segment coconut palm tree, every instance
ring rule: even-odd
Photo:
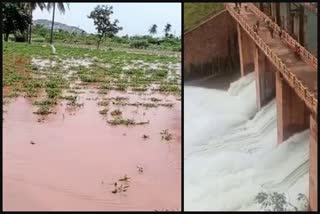
[[[55,11],[56,5],[57,3],[58,10],[62,13],[64,14],[65,12],[65,7],[64,3],[60,3],[58,2],[56,3],[48,3],[47,8],[50,12],[51,8],[53,8],[52,23],[51,32],[50,40],[50,44],[52,44],[53,40],[53,31],[54,25]],[[69,10],[69,3],[66,3],[66,4]]]
[[[153,24],[149,30],[149,33],[152,34],[156,34],[157,32],[157,25],[155,24]]]
[[[30,45],[31,42],[32,26],[32,24],[33,11],[38,7],[42,10],[46,7],[46,4],[42,2],[30,2],[29,4],[28,2],[29,10],[30,10],[31,24],[29,26],[28,41]]]
[[[172,25],[168,23],[167,23],[164,30],[165,34],[165,37],[168,37],[169,33],[171,30]]]

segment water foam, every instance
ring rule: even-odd
[[[256,104],[256,94],[254,72],[231,84],[228,91],[222,91],[189,86],[185,86],[185,164],[185,210],[209,210],[213,211],[234,210],[261,210],[260,206],[254,203],[254,196],[261,191],[271,191],[284,192],[290,196],[290,202],[296,204],[295,198],[299,192],[308,195],[308,144],[309,134],[308,130],[294,135],[281,145],[277,145],[276,103],[274,99],[257,113]]]

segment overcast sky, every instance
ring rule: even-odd
[[[181,3],[106,3],[100,2],[98,3],[69,3],[69,10],[67,9],[65,14],[62,14],[56,9],[55,21],[69,25],[78,27],[89,33],[93,33],[96,32],[92,19],[88,19],[87,17],[94,8],[98,5],[112,5],[114,13],[110,19],[119,19],[119,25],[124,29],[117,34],[121,36],[128,34],[129,36],[136,35],[142,35],[149,34],[148,30],[153,24],[157,24],[158,28],[158,35],[164,35],[163,30],[166,23],[170,23],[172,26],[172,33],[180,37],[181,32]],[[41,11],[38,7],[33,14],[33,19],[45,19],[52,20],[52,9],[50,13],[46,10]]]

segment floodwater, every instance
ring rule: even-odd
[[[185,210],[192,211],[264,211],[254,200],[256,195],[260,192],[273,192],[284,193],[288,200],[300,210],[305,210],[304,204],[296,200],[300,192],[308,197],[309,159],[309,130],[297,133],[281,144],[277,146],[277,130],[276,103],[274,99],[260,110],[256,109],[255,71],[229,85],[228,90],[215,89],[211,87],[203,87],[200,83],[193,82],[184,87],[184,125],[185,129],[184,144],[184,184],[185,196],[184,200]],[[204,80],[207,84],[210,80]],[[218,88],[224,88],[220,84]]]
[[[48,115],[43,122],[38,122],[39,116],[33,113],[36,109],[27,98],[19,97],[10,101],[5,107],[3,126],[3,201],[4,210],[37,211],[42,210],[49,211],[76,210],[85,211],[132,210],[180,210],[181,200],[181,106],[174,96],[168,96],[160,94],[140,95],[136,93],[114,92],[104,95],[98,95],[96,89],[85,89],[77,102],[83,103],[83,107],[69,108],[64,100],[53,110],[57,113]],[[132,126],[112,126],[105,121],[113,117],[109,114],[106,118],[98,112],[105,107],[98,106],[97,102],[109,97],[121,96],[128,97],[130,102],[144,102],[151,97],[160,98],[169,103],[175,103],[172,108],[161,106],[154,108],[148,108],[132,106],[109,106],[110,111],[118,108],[123,111],[123,118],[132,118],[138,121],[149,121],[149,124]],[[112,193],[114,182],[121,183],[117,180],[126,176],[130,178],[128,183],[129,187],[126,192]],[[174,136],[168,143],[161,139],[160,132],[166,128]],[[138,172],[137,166],[143,167],[143,172]],[[144,134],[149,135],[147,139],[141,138]]]

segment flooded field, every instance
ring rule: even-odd
[[[57,46],[57,55],[51,55],[50,48],[38,45],[10,44],[4,44],[3,87],[4,100],[3,105],[3,196],[4,210],[22,210],[26,211],[37,210],[86,210],[90,211],[119,210],[180,210],[181,202],[181,137],[180,58],[173,55],[168,56],[116,51],[103,51]]]

